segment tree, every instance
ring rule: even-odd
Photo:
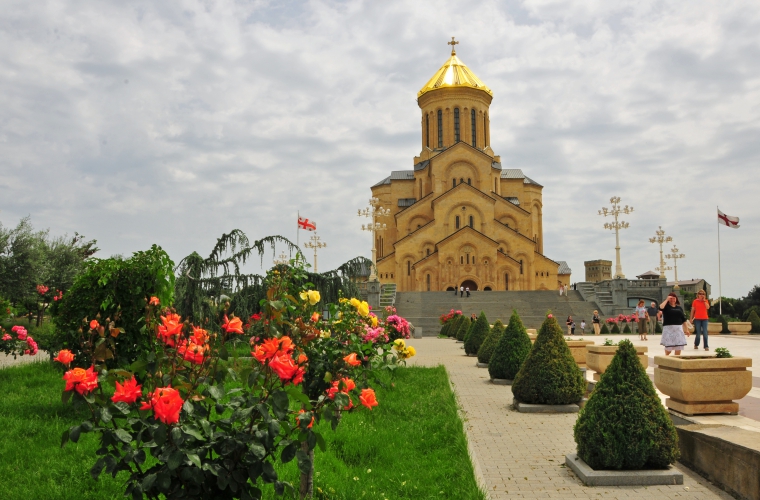
[[[579,403],[586,389],[586,384],[566,342],[561,328],[553,316],[549,315],[542,325],[534,345],[525,361],[514,379],[512,386],[512,392],[517,400],[524,403],[536,404],[561,405]]]
[[[496,345],[489,361],[489,374],[492,379],[501,379],[512,380],[517,373],[530,352],[532,344],[525,328],[516,310],[513,310],[511,317],[503,335]]]
[[[625,339],[620,342],[616,355],[596,386],[586,405],[581,411],[574,427],[574,434],[579,457],[594,469],[632,470],[664,468],[676,461],[679,456],[678,438],[676,430],[637,356],[636,349],[629,340]]]
[[[466,355],[476,355],[490,329],[488,321],[484,313],[482,310],[479,316],[472,326],[468,336],[464,344]]]
[[[29,217],[24,217],[14,229],[4,229],[0,224],[0,294],[9,300],[15,306],[21,305],[36,310],[36,285],[41,282],[43,265],[45,256],[45,240],[47,236],[47,231],[34,231]]]
[[[748,316],[747,320],[752,324],[751,331],[753,333],[760,333],[760,317],[756,311],[752,310]]]
[[[495,348],[505,331],[505,328],[501,320],[497,320],[489,331],[489,332],[477,353],[478,362],[488,364]]]

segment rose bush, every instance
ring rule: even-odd
[[[199,326],[183,320],[172,307],[163,307],[158,297],[144,297],[144,328],[150,346],[128,367],[113,368],[95,352],[105,344],[110,352],[119,352],[118,343],[125,338],[113,324],[83,320],[82,354],[61,349],[54,359],[66,366],[63,401],[72,400],[74,405],[89,408],[90,418],[62,434],[62,443],[78,440],[82,432],[98,432],[101,444],[91,474],[129,472],[125,493],[133,498],[262,498],[262,484],[271,484],[278,495],[294,487],[278,477],[274,464],[296,460],[302,474],[301,497],[310,495],[314,448],[325,443],[313,426],[324,418],[335,429],[343,412],[380,405],[369,383],[378,369],[397,367],[415,353],[413,348],[391,338],[403,335],[405,319],[397,317],[391,322],[384,322],[372,313],[367,303],[356,299],[342,299],[336,304],[322,305],[320,294],[307,283],[297,290],[303,270],[296,267],[267,273],[267,297],[261,300],[261,313],[245,323],[222,308],[216,318],[204,318]],[[250,342],[251,358],[239,358],[237,352],[243,343]]]

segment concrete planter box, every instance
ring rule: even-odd
[[[571,352],[576,363],[580,367],[587,367],[587,346],[594,345],[594,341],[588,340],[568,340],[566,342]]]
[[[673,468],[662,470],[594,470],[574,453],[566,455],[565,465],[570,468],[586,486],[636,486],[659,485],[672,485],[683,484],[683,473]]]
[[[531,343],[535,343],[537,336],[537,334],[533,333],[528,333],[528,336],[531,342]]]
[[[553,405],[539,404],[531,404],[520,402],[514,398],[513,403],[516,410],[521,413],[577,413],[583,405],[581,404]]]
[[[595,372],[593,376],[594,381],[599,381],[601,374],[605,372],[607,368],[610,364],[619,346],[590,345],[586,347],[586,366]],[[635,346],[638,358],[645,369],[648,367],[648,346]]]
[[[722,330],[722,323],[715,323],[711,322],[709,323],[708,324],[708,335],[719,334]]]
[[[730,332],[735,335],[746,335],[750,333],[751,327],[751,322],[728,322],[727,324]]]
[[[752,388],[752,372],[746,369],[752,366],[752,359],[744,357],[718,358],[711,356],[655,356],[654,383],[658,390],[669,397],[665,403],[668,408],[687,415],[723,413],[738,414],[739,404],[733,401],[740,399],[747,395]]]
[[[530,337],[531,333],[533,336],[537,335],[537,329],[526,329],[526,331],[529,335]]]

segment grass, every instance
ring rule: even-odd
[[[315,498],[327,500],[384,499],[486,499],[477,487],[454,397],[444,368],[407,367],[396,371],[394,380],[386,379],[386,388],[375,386],[380,407],[346,414],[335,433],[326,425],[317,426],[327,442],[327,451],[315,450]],[[60,394],[63,385],[60,372],[47,362],[0,369],[0,475],[3,485],[2,498],[8,500],[49,499],[74,500],[123,498],[124,473],[115,479],[103,474],[97,482],[90,479],[89,470],[94,462],[97,436],[84,433],[77,444],[71,443],[60,449],[60,438],[63,431],[83,420],[84,415],[61,403]],[[298,486],[298,471],[294,461],[278,467],[282,479]],[[271,486],[265,485],[265,498],[275,498]]]

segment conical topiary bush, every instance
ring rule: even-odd
[[[755,310],[752,310],[748,316],[747,321],[751,323],[751,333],[760,333],[760,317]]]
[[[489,324],[484,312],[481,312],[477,319],[473,324],[470,331],[468,332],[468,336],[465,340],[465,353],[469,355],[476,355],[490,330]]]
[[[617,334],[621,333],[620,330],[620,329],[617,323],[614,323],[611,329],[610,333],[613,334]]]
[[[513,380],[531,350],[531,342],[526,330],[517,312],[514,309],[511,317],[503,335],[497,344],[489,361],[489,374],[492,379],[502,379]]]
[[[454,319],[450,329],[448,332],[448,336],[451,338],[456,338],[458,331],[459,328],[464,318],[462,315],[460,315]]]
[[[455,319],[453,318],[444,323],[439,333],[440,336],[448,336],[448,331],[450,330],[451,326],[455,321]]]
[[[678,436],[676,430],[660,400],[645,370],[638,359],[635,347],[628,339],[620,341],[616,355],[596,386],[589,400],[581,411],[574,427],[574,436],[577,446],[578,456],[594,469],[633,470],[665,468],[679,458]]]
[[[471,325],[471,321],[469,317],[464,317],[457,331],[456,338],[459,341],[464,341],[466,335]]]
[[[505,329],[501,320],[497,320],[486,336],[477,354],[478,362],[481,363],[488,364],[495,348],[504,333]]]
[[[576,363],[567,344],[564,339],[562,330],[554,317],[550,314],[540,328],[535,342],[528,356],[514,379],[512,386],[512,392],[517,400],[524,403],[535,404],[559,405],[579,403],[585,392],[586,385],[581,372]]]
[[[630,329],[629,323],[625,323],[625,325],[623,329],[622,333],[627,334],[628,334],[632,333],[631,328]]]
[[[606,323],[603,323],[600,329],[600,333],[603,334],[609,334],[610,332],[610,331]]]

